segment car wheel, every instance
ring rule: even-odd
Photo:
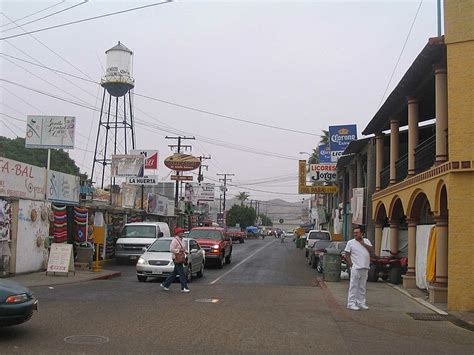
[[[187,269],[186,270],[186,277],[188,282],[191,282],[192,278],[192,270],[191,265],[188,265]]]
[[[229,255],[225,258],[225,262],[226,264],[230,264],[232,260],[232,250]]]
[[[217,267],[220,269],[222,269],[224,266],[225,262],[225,258],[223,254],[222,254],[220,258],[218,259],[218,263]]]
[[[147,276],[137,275],[137,278],[139,282],[146,282],[147,278]]]
[[[202,278],[204,274],[204,266],[205,268],[204,261],[201,266],[200,272],[199,270],[197,273],[197,277]]]
[[[319,273],[323,273],[323,268],[322,263],[319,259],[317,265],[317,267],[316,268]]]

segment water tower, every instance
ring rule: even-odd
[[[94,183],[94,177],[97,176],[97,181],[96,186],[104,187],[104,179],[106,171],[106,166],[111,164],[111,155],[120,154],[127,154],[129,150],[135,148],[135,140],[131,91],[134,87],[134,80],[132,76],[132,60],[133,52],[121,43],[119,41],[117,45],[106,51],[106,71],[105,75],[101,80],[101,86],[104,87],[94,155],[94,160],[92,168],[91,179]]]

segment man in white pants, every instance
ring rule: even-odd
[[[347,308],[351,310],[369,309],[366,303],[366,288],[368,273],[370,266],[370,256],[375,251],[371,243],[368,239],[362,237],[362,232],[361,227],[355,227],[353,230],[354,239],[348,241],[345,250],[345,257],[348,265],[351,269],[350,282],[348,294],[348,299]]]

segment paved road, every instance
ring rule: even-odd
[[[264,240],[251,240],[243,244],[234,244],[234,257],[231,265],[226,265],[223,270],[208,268],[203,279],[195,279],[190,285],[192,292],[188,294],[179,293],[179,283],[173,284],[170,292],[162,292],[157,281],[139,283],[136,279],[133,265],[115,266],[124,276],[115,279],[58,286],[53,289],[46,287],[32,288],[40,301],[40,310],[29,323],[13,328],[5,328],[0,331],[0,353],[158,353],[336,353],[459,353],[472,354],[474,350],[474,338],[471,333],[446,322],[418,322],[410,319],[404,312],[426,312],[427,310],[382,283],[369,286],[369,302],[375,306],[369,311],[351,313],[343,307],[347,284],[341,283],[331,285],[317,284],[315,271],[305,263],[303,251],[296,249],[291,241],[281,244],[279,240],[268,238]],[[105,338],[73,338],[80,341],[107,341],[102,344],[70,344],[63,339],[76,335],[100,336]],[[389,297],[392,306],[387,309],[386,302]],[[199,302],[212,299],[217,303]]]

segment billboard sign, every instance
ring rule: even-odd
[[[29,115],[27,118],[27,123],[25,143],[25,148],[49,148],[74,149],[75,122],[75,117],[61,116],[37,116]]]
[[[312,182],[335,182],[337,178],[337,171],[336,164],[310,164],[309,177]]]
[[[131,156],[132,155],[143,155],[145,158],[145,169],[156,170],[158,169],[158,153],[160,153],[156,150],[141,150],[135,149],[130,151]]]
[[[298,175],[298,193],[301,194],[333,194],[338,192],[338,186],[318,186],[306,185],[307,179],[306,160],[299,160],[298,167],[299,172]]]
[[[357,139],[357,127],[354,123],[349,125],[329,126],[330,144],[330,150],[333,152],[340,151],[344,151],[350,143],[352,141]]]
[[[50,170],[48,171],[47,192],[47,199],[54,202],[58,202],[72,204],[79,204],[80,184],[80,177]]]
[[[328,145],[324,144],[325,145],[319,145],[319,163],[323,164],[327,163],[331,163],[331,151]]]
[[[144,155],[112,155],[112,177],[143,177],[144,173]]]
[[[185,183],[185,200],[194,203],[192,204],[197,204],[198,201],[214,201],[214,197],[215,185],[214,183]]]
[[[128,177],[127,180],[127,184],[136,185],[157,185],[158,183],[158,176],[153,176],[149,175],[151,176],[135,177]]]
[[[24,163],[1,157],[0,158],[0,196],[11,197],[15,197],[34,200],[42,200],[45,198],[46,174],[46,169]]]
[[[201,164],[200,159],[191,155],[178,153],[166,158],[164,162],[165,166],[172,170],[179,171],[189,171],[197,169]]]
[[[174,216],[174,202],[163,196],[156,194],[149,193],[147,197],[147,213],[162,216]]]

